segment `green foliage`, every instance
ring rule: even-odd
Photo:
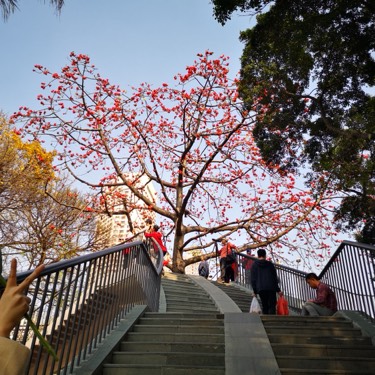
[[[14,13],[15,10],[18,9],[18,0],[0,0],[0,8],[2,12],[4,20],[7,20],[10,15],[10,14]],[[64,0],[49,0],[50,4],[55,7],[58,12],[60,12],[62,7],[64,4]]]
[[[237,10],[243,12],[247,12],[253,10],[259,11],[261,8],[271,2],[270,0],[211,0],[214,5],[214,17],[223,25],[230,19],[233,12]]]
[[[374,102],[375,64],[374,58],[375,44],[375,2],[352,0],[302,2],[297,0],[257,1],[244,0],[232,1],[214,0],[214,17],[223,24],[236,11],[258,13],[256,26],[241,33],[241,39],[245,44],[242,59],[240,94],[249,110],[257,112],[259,121],[254,130],[256,141],[266,161],[285,170],[295,170],[304,163],[317,173],[328,173],[338,188],[347,194],[335,216],[337,226],[343,230],[364,229],[358,238],[371,243],[371,235],[366,235],[374,225],[375,209],[373,202],[375,195],[375,145],[375,106]]]

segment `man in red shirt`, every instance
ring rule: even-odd
[[[229,283],[230,280],[234,281],[234,271],[232,265],[236,262],[231,259],[230,260],[230,255],[236,253],[236,246],[228,241],[225,237],[221,242],[223,246],[219,251],[220,257],[221,282]]]
[[[337,301],[334,292],[325,284],[320,281],[315,273],[310,273],[306,275],[306,282],[311,288],[316,289],[316,298],[306,302],[302,309],[301,315],[318,316],[330,316],[334,314],[337,310]]]

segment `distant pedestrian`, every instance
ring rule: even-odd
[[[307,301],[302,308],[301,315],[308,316],[330,316],[334,314],[337,310],[337,302],[336,297],[333,291],[325,284],[320,281],[318,277],[315,273],[310,273],[306,275],[306,282],[311,288],[316,289],[316,298]]]
[[[229,283],[230,280],[234,281],[235,274],[233,264],[236,258],[236,246],[228,241],[225,237],[221,242],[223,246],[219,251],[220,257],[221,282]]]
[[[270,261],[266,260],[266,250],[262,249],[257,250],[258,259],[254,263],[251,269],[251,282],[254,293],[260,297],[262,305],[262,314],[276,314],[276,293],[282,294],[278,284],[278,280],[276,270],[274,265]]]
[[[207,279],[209,275],[209,265],[207,261],[207,260],[202,259],[200,263],[199,262],[198,271],[199,275]]]

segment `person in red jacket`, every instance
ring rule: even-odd
[[[145,232],[145,237],[148,238],[153,238],[158,244],[162,250],[163,251],[163,255],[165,256],[167,252],[167,249],[163,242],[162,238],[162,234],[159,231],[159,226],[155,224],[154,226],[153,224],[153,230],[149,232]],[[154,250],[157,251],[157,249],[154,245]]]
[[[221,242],[223,246],[219,251],[220,259],[220,270],[221,272],[220,281],[224,283],[229,283],[230,280],[234,281],[235,277],[235,274],[237,270],[237,265],[235,261],[231,256],[232,254],[236,254],[236,246],[228,241],[226,238],[223,238]]]

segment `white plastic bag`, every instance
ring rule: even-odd
[[[261,309],[260,305],[256,297],[254,296],[251,303],[250,308],[250,313],[255,313],[260,314],[262,312]]]

